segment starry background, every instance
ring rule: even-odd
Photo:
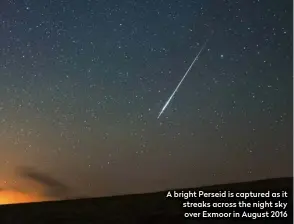
[[[5,0],[0,2],[0,156],[1,160],[0,179],[0,192],[20,192],[27,195],[39,195],[39,199],[69,197],[89,197],[155,191],[178,187],[192,187],[275,177],[292,176],[292,102],[292,67],[293,9],[291,0],[271,1],[263,0],[237,1],[171,0],[167,1],[69,0]],[[157,120],[158,114],[207,38],[206,47],[162,116]]]

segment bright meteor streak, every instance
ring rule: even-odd
[[[188,69],[179,83],[167,101],[164,105],[159,114],[157,118],[158,119],[159,119],[161,115],[165,110],[168,105],[171,101],[180,86],[191,69],[194,64],[198,59],[198,58],[202,51],[205,47],[208,40],[206,40],[199,52],[193,61]]]

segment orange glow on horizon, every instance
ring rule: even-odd
[[[45,199],[37,195],[33,195],[19,192],[15,191],[10,191],[6,190],[4,191],[0,191],[0,205],[6,204],[10,204],[25,203],[36,202],[45,201]]]

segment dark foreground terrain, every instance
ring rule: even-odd
[[[156,193],[99,198],[87,199],[81,199],[53,202],[34,203],[13,205],[4,205],[0,206],[0,224],[5,224],[9,223],[14,224],[59,224],[68,223],[72,224],[79,223],[119,223],[137,223],[141,224],[146,223],[211,223],[228,223],[228,220],[210,220],[190,219],[184,218],[184,212],[200,212],[204,209],[196,208],[188,209],[182,207],[182,203],[188,200],[180,199],[166,199],[167,191]],[[194,189],[184,189],[186,193],[187,190],[197,191],[202,190],[206,192],[230,191],[233,192],[266,191],[277,192],[285,191],[289,192],[289,196],[286,200],[288,203],[288,220],[249,220],[246,221],[240,220],[236,222],[241,223],[292,223],[293,199],[292,193],[293,185],[293,178],[278,178],[272,179],[232,184],[211,186]],[[205,209],[212,212],[219,212],[220,210],[213,210]],[[204,199],[196,199],[200,202]],[[210,199],[205,199],[207,203]],[[179,193],[182,189],[176,191]],[[215,202],[214,199],[209,202]],[[227,198],[225,201],[230,202]]]

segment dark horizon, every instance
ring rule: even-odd
[[[242,182],[235,182],[223,184],[218,184],[207,186],[194,187],[182,188],[177,188],[161,190],[157,191],[136,193],[129,194],[111,195],[99,197],[93,197],[81,196],[69,198],[55,199],[40,201],[24,202],[8,204],[0,204],[0,209],[2,205],[3,206],[7,206],[28,205],[41,205],[45,204],[47,205],[56,203],[73,202],[85,201],[94,200],[113,200],[114,198],[118,199],[119,198],[140,197],[148,195],[152,196],[161,194],[163,197],[170,191],[180,191],[197,190],[195,191],[202,190],[212,192],[218,191],[226,189],[234,190],[234,187],[237,192],[241,192],[237,189],[239,185],[244,188],[249,186],[253,187],[253,189],[257,186],[262,186],[260,185],[266,186],[271,190],[281,189],[286,190],[293,190],[293,176],[291,177],[282,177],[265,179],[253,180]],[[268,183],[271,185],[264,185],[264,183]],[[291,194],[293,192],[288,192]],[[292,201],[294,200],[289,200]]]

